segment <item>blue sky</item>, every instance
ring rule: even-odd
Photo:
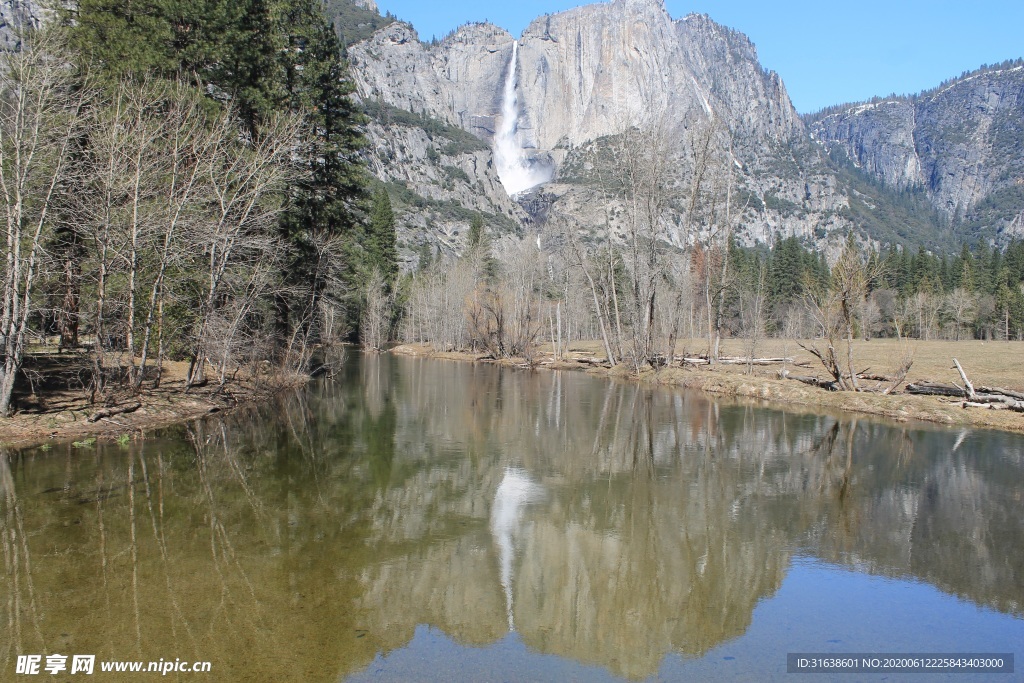
[[[707,13],[713,20],[746,33],[756,45],[762,65],[781,74],[798,112],[807,113],[829,105],[898,93],[915,93],[980,66],[1024,56],[1024,0],[980,0],[951,2],[947,0],[798,0],[666,0],[666,7],[675,19],[693,12]],[[389,11],[416,26],[422,39],[439,38],[466,21],[491,21],[518,36],[533,18],[588,3],[575,0],[378,0],[381,12]]]

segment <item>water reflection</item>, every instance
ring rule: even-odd
[[[531,481],[526,473],[519,469],[508,468],[495,494],[491,517],[491,530],[500,558],[500,580],[505,593],[509,632],[515,631],[513,601],[513,578],[514,538],[522,533],[522,517],[527,505],[540,496],[542,489]]]
[[[926,581],[943,591],[1021,619],[1024,594],[1024,525],[1021,521],[1024,439],[1004,434],[895,427],[871,421],[790,413],[594,379],[580,374],[537,373],[415,359],[355,357],[337,383],[318,384],[265,410],[200,422],[123,449],[115,445],[12,453],[0,458],[4,584],[0,666],[12,668],[16,654],[72,651],[114,659],[210,659],[222,680],[336,680],[409,643],[419,625],[429,625],[466,646],[500,643],[512,632],[530,650],[596,665],[631,679],[652,675],[670,652],[696,658],[750,630],[756,605],[780,591],[795,556],[809,556],[869,574]]]

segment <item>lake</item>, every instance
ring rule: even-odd
[[[353,354],[335,379],[313,384],[272,404],[151,434],[128,444],[63,445],[8,453],[0,459],[0,523],[5,571],[0,596],[0,680],[14,680],[18,655],[95,654],[97,680],[124,680],[98,671],[102,660],[209,661],[212,673],[170,674],[165,680],[253,681],[530,680],[787,680],[787,653],[1020,653],[1024,642],[1024,437],[999,432],[955,430],[844,416],[806,414],[573,373],[533,372],[491,365]],[[960,680],[964,675],[836,675],[834,680]],[[971,674],[969,680],[1020,680],[1011,674]],[[805,674],[795,680],[832,680],[827,675]]]

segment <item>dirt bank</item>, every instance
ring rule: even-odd
[[[23,397],[18,401],[19,409],[12,417],[0,420],[0,447],[25,447],[52,442],[129,439],[137,438],[145,431],[182,423],[213,413],[225,412],[241,406],[268,400],[278,393],[302,385],[306,377],[248,378],[235,379],[220,389],[213,385],[192,388],[186,395],[183,390],[187,363],[167,363],[164,369],[164,378],[159,388],[145,390],[137,396],[125,393],[102,405],[90,404],[85,390],[52,391]],[[131,412],[118,412],[127,409]]]
[[[779,366],[756,367],[748,376],[745,366],[667,368],[633,375],[625,365],[609,368],[593,364],[592,358],[604,359],[597,343],[574,344],[565,361],[553,361],[550,351],[538,353],[537,368],[585,371],[598,376],[625,378],[647,383],[688,388],[717,395],[757,399],[811,411],[836,410],[884,417],[900,421],[919,420],[943,424],[998,429],[1024,433],[1024,414],[976,408],[964,409],[960,399],[903,394],[885,395],[866,392],[833,392],[778,377]],[[925,379],[943,381],[959,379],[951,364],[952,357],[959,357],[976,383],[989,383],[1017,390],[1024,388],[1024,371],[1012,359],[1024,356],[1024,343],[1007,344],[976,342],[921,342],[910,344],[917,360],[907,380]],[[438,352],[425,344],[406,344],[393,349],[392,353],[464,361],[495,362],[527,368],[524,359],[492,361],[483,354],[460,352]],[[862,343],[856,350],[865,367],[874,366],[880,372],[897,357],[896,342],[876,341]],[[825,376],[813,366],[816,361],[793,341],[774,340],[763,347],[765,355],[786,355],[804,367],[796,369],[803,374]],[[735,351],[727,343],[725,352]],[[731,346],[740,346],[737,339]]]

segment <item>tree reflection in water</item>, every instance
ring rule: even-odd
[[[269,406],[168,431],[123,449],[115,445],[9,453],[0,458],[4,579],[0,666],[11,667],[17,654],[73,651],[113,659],[175,657],[210,660],[223,680],[335,680],[408,643],[420,623],[433,626],[463,644],[487,645],[515,630],[527,648],[601,666],[630,678],[652,675],[668,652],[697,657],[749,630],[756,604],[780,590],[794,555],[809,556],[871,574],[925,580],[944,591],[1020,619],[1024,602],[1024,531],[1020,513],[1024,439],[990,432],[961,433],[821,415],[804,415],[572,374],[524,372],[481,365],[356,355],[335,383],[318,384]]]

